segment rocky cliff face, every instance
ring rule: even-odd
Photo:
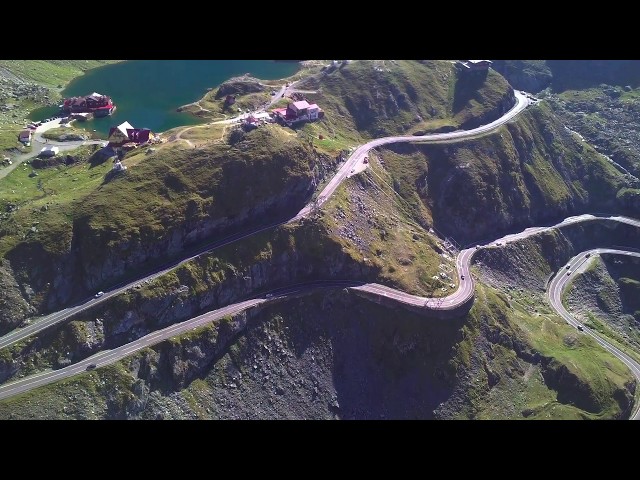
[[[393,419],[462,418],[583,418],[591,414],[596,418],[623,418],[628,413],[635,385],[624,373],[614,381],[602,370],[598,382],[569,362],[539,352],[511,317],[513,311],[503,302],[489,299],[483,294],[468,316],[454,321],[431,321],[400,310],[383,308],[343,291],[331,291],[294,299],[228,318],[140,352],[116,364],[0,403],[0,418],[257,419]],[[589,351],[593,346],[577,345]]]
[[[35,309],[29,305],[28,300],[33,294],[33,292],[28,285],[22,285],[16,282],[9,262],[5,260],[0,260],[0,326],[4,326],[7,330],[15,328],[22,322],[24,318],[35,313]]]
[[[285,177],[279,188],[247,187],[246,183],[252,167],[251,162],[232,162],[225,180],[225,190],[245,192],[239,198],[240,208],[234,208],[239,203],[228,201],[230,207],[207,211],[202,200],[195,199],[186,202],[183,213],[177,212],[170,223],[163,218],[160,226],[141,225],[129,234],[124,234],[117,226],[118,220],[111,226],[96,227],[89,216],[80,216],[73,222],[72,229],[60,237],[61,251],[53,254],[39,241],[23,242],[9,252],[4,260],[8,266],[6,281],[19,285],[22,299],[42,311],[54,310],[77,298],[88,295],[134,272],[151,270],[153,265],[162,264],[171,258],[182,255],[185,249],[205,241],[218,239],[245,230],[289,218],[305,205],[318,183],[335,169],[338,160],[315,152],[306,146],[298,145],[304,160],[297,160],[301,165],[293,165],[282,158],[277,166],[263,165]],[[0,322],[0,333],[9,329],[9,325]],[[225,201],[214,196],[212,202],[216,205]],[[64,246],[64,236],[70,236],[69,246]],[[24,314],[14,311],[15,318],[20,320]],[[124,221],[136,222],[135,218],[126,217]],[[256,202],[248,202],[245,198],[256,198]],[[245,148],[241,142],[237,149]],[[104,208],[112,208],[107,204]]]
[[[551,71],[544,60],[494,60],[492,65],[494,69],[504,76],[515,89],[522,90],[533,93],[537,93],[546,88],[551,84],[553,76]]]
[[[266,87],[261,83],[259,79],[246,75],[244,76],[234,77],[222,83],[216,92],[215,96],[216,100],[222,98],[228,95],[247,95],[245,94],[264,91]]]
[[[480,249],[473,259],[481,268],[483,280],[495,286],[515,291],[523,287],[530,292],[536,292],[541,296],[545,291],[547,282],[553,274],[563,267],[570,258],[583,251],[599,247],[633,247],[640,243],[640,232],[638,228],[605,220],[599,220],[565,226],[553,231],[546,232],[496,248]]]
[[[27,364],[39,365],[39,369],[49,365],[60,366],[77,361],[101,350],[128,343],[153,331],[193,317],[201,313],[219,308],[257,295],[264,290],[323,278],[330,279],[360,280],[375,277],[378,272],[375,267],[358,262],[343,252],[340,245],[330,240],[311,223],[294,228],[286,228],[270,234],[270,241],[266,246],[267,250],[234,251],[235,257],[245,257],[252,260],[233,264],[210,253],[155,282],[142,284],[80,316],[74,321],[62,325],[28,341],[28,346],[12,349],[8,358],[0,359],[0,382],[17,374]]]
[[[392,155],[384,162],[400,186],[404,181],[407,186],[403,196],[408,198],[418,193],[422,202],[430,211],[436,228],[464,245],[484,238],[495,238],[499,233],[561,219],[575,213],[611,211],[618,207],[617,193],[626,183],[625,177],[590,147],[580,142],[558,122],[545,106],[537,106],[526,112],[517,120],[491,136],[450,145],[426,145],[418,147],[405,145],[391,146],[391,150],[403,158],[402,162]]]
[[[628,345],[636,351],[640,351],[640,327],[638,323],[640,319],[640,300],[638,296],[640,289],[640,259],[619,255],[602,254],[591,259],[591,264],[585,272],[577,274],[573,281],[566,291],[566,305],[571,314],[590,328],[597,329],[618,341]]]

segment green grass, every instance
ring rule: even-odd
[[[0,112],[0,153],[4,155],[30,152],[30,147],[22,148],[17,138],[18,133],[24,126],[28,119],[29,112],[43,106],[56,105],[61,98],[60,92],[67,83],[87,70],[115,62],[111,60],[0,60],[0,68],[8,72],[18,78],[19,82],[36,83],[40,91],[34,96],[23,96],[6,98],[4,102],[13,104],[14,108],[6,112]]]
[[[29,210],[22,208],[15,223],[25,223],[38,217],[42,230],[56,232],[55,236],[36,238],[47,252],[58,253],[67,251],[72,233],[71,225],[81,230],[81,249],[88,249],[100,258],[110,253],[108,247],[122,241],[137,239],[155,242],[187,219],[193,221],[232,215],[267,198],[281,193],[300,182],[309,180],[308,150],[293,137],[279,135],[277,125],[248,133],[245,141],[235,147],[224,145],[211,145],[202,149],[182,148],[176,144],[165,146],[152,155],[147,155],[125,174],[108,181],[104,179],[111,163],[92,168],[88,165],[39,172],[39,177],[29,178],[30,168],[22,168],[0,181],[3,192],[7,192],[0,201],[0,208],[11,202],[29,202]],[[3,238],[3,252],[23,239],[19,237]],[[30,212],[53,200],[46,215]],[[123,162],[137,158],[144,153],[133,152]],[[246,182],[247,179],[260,178],[260,182]]]
[[[514,303],[508,308],[508,302],[500,293],[481,287],[471,313],[476,316],[485,312],[489,329],[493,332],[492,336],[505,339],[492,349],[499,365],[491,364],[495,370],[502,373],[499,381],[485,401],[480,402],[479,417],[484,418],[520,418],[545,419],[614,418],[620,414],[620,407],[615,399],[617,391],[625,390],[626,383],[633,383],[633,377],[625,365],[602,348],[590,337],[580,334],[555,314],[546,315],[532,315]],[[525,345],[524,351],[536,352],[544,358],[542,371],[540,365],[527,366],[503,349],[511,342]]]
[[[87,132],[84,130],[72,127],[61,127],[48,130],[42,134],[44,138],[57,141],[61,141],[61,137],[63,137],[66,135],[80,135],[84,138],[88,138]]]
[[[26,147],[18,140],[19,134],[25,127],[21,125],[4,124],[0,126],[0,150],[3,156],[7,155],[7,153],[21,152],[22,153],[30,151],[30,147]]]
[[[60,88],[77,76],[81,75],[87,70],[111,63],[118,62],[115,60],[0,60],[0,66],[8,70],[25,81],[41,84],[52,87]]]
[[[427,127],[429,123],[458,126],[476,116],[482,116],[495,109],[500,99],[507,95],[510,87],[498,74],[490,73],[485,80],[469,86],[463,81],[459,83],[456,71],[451,63],[446,61],[363,61],[353,61],[352,63],[300,88],[311,90],[318,89],[318,94],[306,94],[310,101],[317,103],[326,113],[324,122],[331,121],[335,129],[345,134],[375,137],[408,132]]]
[[[541,104],[527,110],[516,119],[492,133],[482,137],[448,144],[435,144],[395,145],[381,150],[382,157],[395,189],[404,199],[416,218],[435,222],[436,228],[464,243],[495,233],[495,227],[508,229],[516,217],[533,224],[554,212],[568,212],[580,205],[601,209],[616,202],[616,192],[626,184],[623,178],[609,162],[590,147],[577,142],[567,133],[548,108]]]
[[[80,161],[69,166],[62,165],[37,170],[38,176],[34,177],[28,176],[35,170],[29,165],[23,164],[0,181],[0,211],[7,212],[9,204],[17,205],[19,209],[11,214],[4,212],[0,218],[0,253],[4,254],[18,243],[26,239],[31,240],[48,241],[52,246],[64,245],[65,232],[71,225],[70,210],[75,203],[103,184],[105,174],[111,169],[110,161],[94,166],[80,159],[88,159],[92,152],[92,147],[81,147],[67,154],[75,155]],[[30,232],[33,224],[37,225],[38,233]],[[59,237],[60,232],[63,236]]]

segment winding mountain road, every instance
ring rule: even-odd
[[[572,280],[577,271],[584,270],[595,255],[606,254],[623,255],[636,257],[640,257],[640,253],[624,250],[605,248],[598,248],[582,252],[571,259],[568,263],[569,269],[564,268],[560,269],[550,282],[546,293],[551,305],[562,318],[568,323],[576,328],[581,325],[566,309],[562,302],[562,294],[564,290]],[[602,336],[587,327],[582,333],[590,336],[606,350],[619,359],[631,370],[637,381],[637,383],[640,387],[640,363],[606,340]],[[640,420],[640,402],[637,402],[630,418],[634,420]],[[637,220],[634,224],[640,224]]]
[[[473,298],[475,285],[470,269],[474,254],[480,248],[493,248],[507,242],[524,238],[551,229],[572,223],[607,219],[640,227],[640,221],[628,217],[611,216],[581,215],[568,218],[556,225],[545,227],[533,227],[516,234],[510,234],[481,246],[461,250],[456,259],[457,272],[460,277],[459,287],[453,294],[442,298],[431,298],[413,295],[383,285],[372,283],[365,284],[343,281],[322,281],[292,286],[272,292],[264,298],[256,298],[229,305],[163,329],[155,331],[130,343],[108,351],[104,351],[62,369],[40,373],[0,386],[0,400],[32,389],[85,371],[90,364],[101,366],[113,363],[139,350],[227,315],[231,315],[253,307],[285,297],[310,293],[320,288],[348,288],[367,291],[405,304],[430,310],[446,310],[456,308]],[[0,338],[0,348],[7,347],[108,299],[141,282],[151,280],[204,253],[285,223],[295,222],[309,215],[312,209],[325,203],[358,163],[362,162],[371,149],[391,143],[410,142],[432,143],[461,140],[476,137],[493,131],[512,119],[530,104],[525,94],[515,91],[516,103],[512,109],[500,118],[486,125],[470,130],[418,136],[395,136],[376,139],[357,148],[320,193],[316,205],[308,204],[289,220],[246,232],[233,235],[199,248],[185,258],[160,268],[149,274],[132,282],[116,286],[100,297],[88,299],[76,305],[44,317],[27,327],[13,331]],[[569,324],[578,325],[561,304],[561,293],[567,282],[566,273],[562,270],[549,284],[549,296],[552,306]],[[630,357],[594,333],[587,331],[597,342],[627,365],[640,382],[640,365]],[[592,252],[628,254],[640,256],[638,253],[607,249],[597,249]],[[585,252],[571,259],[574,264],[580,261]],[[633,419],[640,418],[640,409],[636,407]]]
[[[198,316],[189,320],[152,332],[134,341],[111,350],[104,350],[92,356],[60,369],[38,373],[0,386],[0,400],[19,394],[44,385],[76,375],[85,371],[89,365],[104,366],[114,363],[140,350],[199,327],[229,315],[234,315],[243,311],[262,304],[293,296],[313,293],[319,289],[336,288],[343,288],[357,284],[357,282],[335,280],[337,281],[320,281],[301,284],[279,289],[270,293],[270,299],[260,298],[254,298],[230,305],[221,308]]]
[[[76,314],[93,307],[120,293],[144,281],[152,280],[189,261],[203,254],[255,234],[284,224],[296,222],[312,213],[312,203],[304,207],[291,219],[244,232],[238,233],[193,249],[182,258],[146,273],[136,280],[120,284],[105,291],[104,295],[98,298],[87,298],[68,308],[31,321],[29,326],[8,333],[0,338],[0,348],[7,347],[61,322]],[[318,205],[322,205],[345,179],[358,162],[362,162],[370,150],[382,145],[398,142],[439,142],[445,140],[460,140],[491,132],[512,119],[526,108],[529,102],[526,96],[516,91],[516,105],[500,118],[486,125],[470,130],[420,136],[398,136],[376,139],[356,149],[344,163],[318,196]],[[421,301],[424,307],[427,299],[396,291],[410,304]],[[463,284],[462,292],[455,293],[468,299],[468,293],[473,294],[473,283],[467,282]],[[457,297],[445,297],[449,299],[443,305],[438,303],[438,308],[445,308],[454,304]],[[436,305],[435,301],[431,304]]]

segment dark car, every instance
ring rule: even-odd
[[[585,257],[588,258],[590,257],[591,253],[587,253]]]
[[[92,370],[96,368],[98,366],[94,363],[92,363],[87,365],[86,370]]]
[[[465,276],[463,275],[461,275],[461,279],[464,280],[465,278]]]
[[[578,325],[577,328],[579,331],[584,331],[584,329],[582,325]]]

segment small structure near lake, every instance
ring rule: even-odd
[[[305,99],[300,101],[292,102],[285,108],[274,109],[273,113],[277,121],[290,127],[297,123],[309,121],[314,121],[323,117],[325,112],[316,104],[309,104]]]
[[[128,122],[126,121],[121,124],[110,129],[108,139],[109,145],[112,147],[124,147],[135,148],[135,146],[153,142],[155,139],[155,135],[147,128],[135,128]]]

